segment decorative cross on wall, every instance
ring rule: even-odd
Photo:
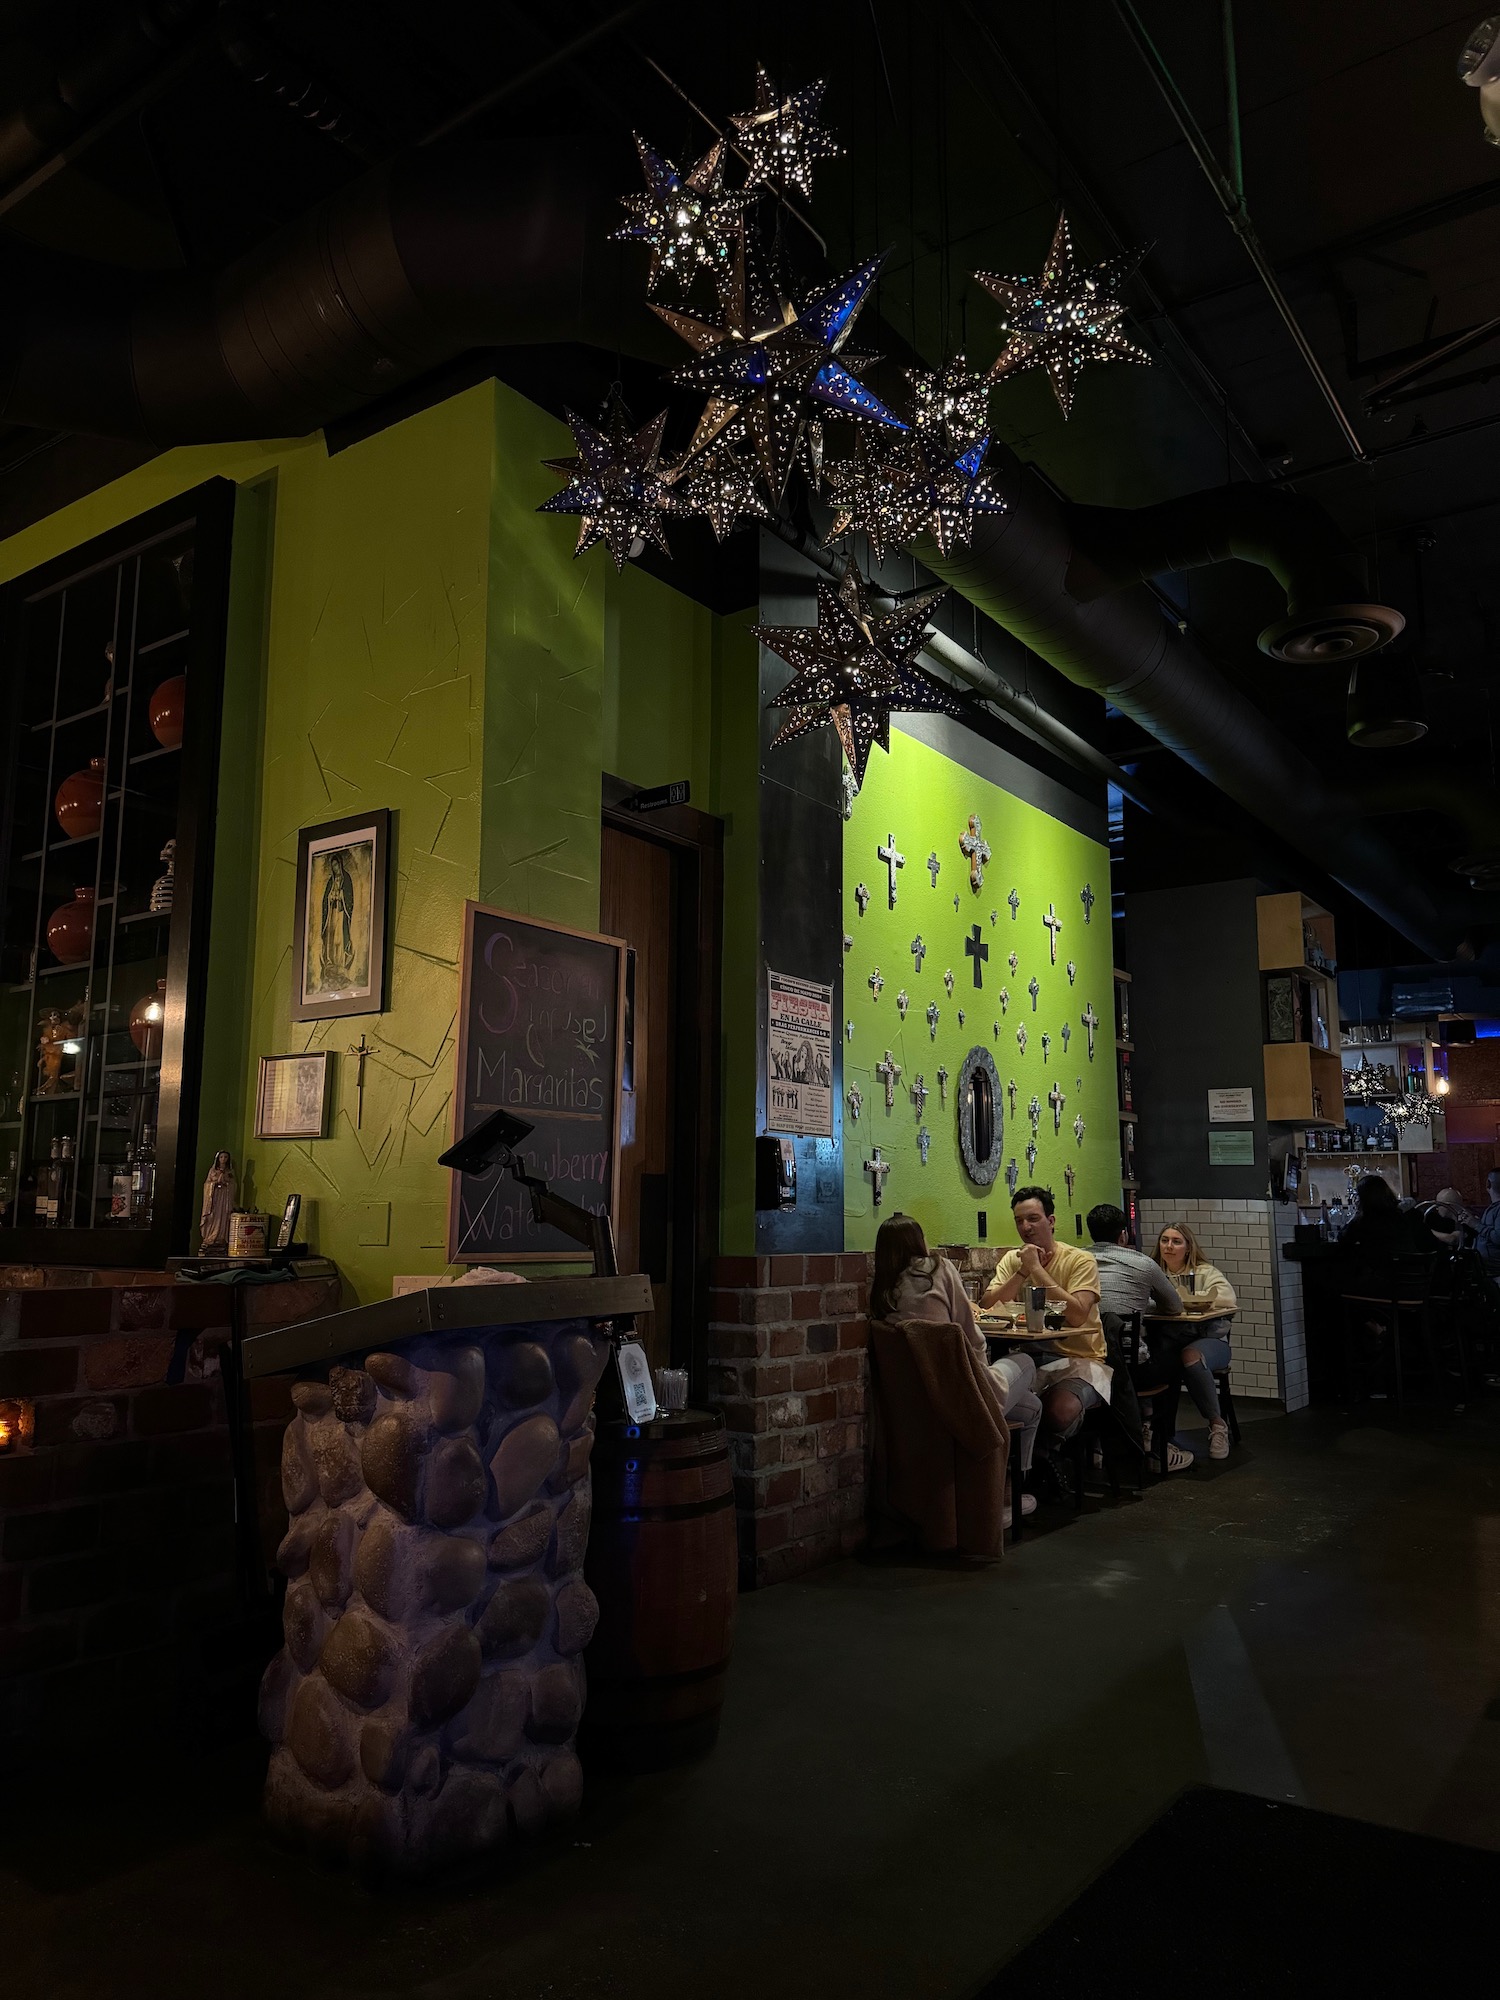
[[[941,864],[935,849],[929,855],[926,863],[931,879],[931,886],[935,889]]]
[[[939,1016],[939,1010],[936,1002],[929,1002],[925,1017],[929,1027],[931,1039],[935,1040]]]
[[[1087,1032],[1089,1060],[1093,1062],[1095,1053],[1095,1034],[1098,1024],[1098,1019],[1091,1001],[1087,1005],[1081,1018]]]
[[[1066,969],[1068,978],[1069,985],[1071,986],[1075,983],[1077,970],[1076,963],[1070,959],[1067,963]]]
[[[863,1162],[864,1171],[872,1177],[873,1185],[873,1206],[878,1207],[882,1204],[884,1179],[891,1170],[891,1163],[882,1157],[880,1145],[876,1144],[872,1149],[872,1156]]]
[[[854,1022],[852,1017],[846,1020],[846,1040],[852,1043],[854,1032]]]
[[[924,1166],[928,1163],[928,1157],[931,1140],[931,1135],[926,1126],[921,1126],[918,1131],[917,1140],[921,1161]]]
[[[1084,909],[1084,919],[1086,924],[1091,923],[1091,912],[1096,898],[1090,884],[1086,882],[1080,894],[1080,900]]]
[[[1019,1180],[1019,1167],[1016,1159],[1012,1157],[1005,1170],[1005,1178],[1009,1194],[1013,1199]]]
[[[1016,1039],[1020,1053],[1024,1056],[1026,1050],[1028,1037],[1026,1027],[1023,1021],[1016,1031]]]
[[[856,1082],[852,1082],[849,1086],[846,1095],[846,1100],[851,1120],[857,1122],[863,1106],[863,1096]]]
[[[1058,936],[1063,925],[1061,919],[1056,916],[1054,907],[1049,902],[1049,908],[1041,920],[1049,930],[1050,961],[1055,967]]]
[[[980,925],[976,922],[971,928],[971,933],[965,941],[964,951],[973,961],[974,987],[979,990],[982,986],[982,962],[987,961],[989,956],[989,946],[983,939]]]
[[[1002,986],[998,995],[999,1000],[1002,1010],[1002,1014],[1008,1012],[1008,1006],[1010,997],[1008,987]]]
[[[909,949],[913,956],[917,974],[920,975],[927,948],[919,933],[911,942]]]
[[[867,980],[874,999],[878,1001],[879,995],[885,983],[877,965]]]
[[[1053,1110],[1055,1134],[1060,1134],[1062,1112],[1066,1099],[1060,1087],[1060,1082],[1055,1080],[1048,1094],[1048,1102]]]
[[[1081,1113],[1074,1118],[1073,1129],[1077,1142],[1081,1147],[1086,1129],[1084,1120]]]
[[[855,800],[858,793],[858,785],[846,763],[842,770],[841,779],[842,803],[841,808],[842,818],[846,823],[851,820]]]
[[[853,935],[848,933],[843,933],[843,949],[846,954],[853,948],[854,940]]]
[[[1069,1201],[1070,1205],[1073,1200],[1077,1175],[1076,1170],[1072,1162],[1068,1160],[1065,1164],[1063,1171]]]
[[[897,992],[896,1001],[900,1017],[904,1021],[910,1004],[909,997],[904,987]]]
[[[1034,1173],[1038,1150],[1036,1139],[1034,1137],[1029,1140],[1025,1149],[1025,1154],[1027,1161],[1028,1173]]]
[[[896,908],[898,890],[897,871],[905,866],[906,857],[897,850],[894,833],[890,833],[886,844],[877,846],[877,858],[886,864],[888,875],[888,908]]]
[[[983,837],[981,820],[978,815],[970,814],[968,818],[968,831],[960,837],[959,846],[969,863],[971,889],[977,893],[983,886],[984,868],[991,858],[991,847]]]
[[[856,902],[862,919],[866,913],[870,897],[870,892],[867,886],[862,881],[856,885],[854,893]]]
[[[955,981],[952,969],[948,967],[943,976],[943,982],[950,998],[952,995]]]
[[[924,1113],[926,1100],[930,1094],[922,1073],[918,1073],[914,1083],[910,1088],[910,1094],[914,1104],[920,1121]]]
[[[955,893],[954,900],[954,911],[957,915],[961,907],[959,896]]]
[[[1014,1077],[1005,1084],[1009,1103],[1009,1114],[1012,1120],[1015,1118],[1018,1087]]]
[[[1020,897],[1018,891],[1012,886],[1006,899],[1011,911],[1013,922],[1017,920],[1020,903]]]
[[[1040,1100],[1034,1092],[1027,1107],[1033,1136],[1039,1131],[1039,1126],[1042,1107]]]
[[[1012,949],[1007,961],[1012,976],[1015,975],[1018,969],[1019,960],[1018,953]]]
[[[989,914],[989,919],[992,927],[998,922],[998,910],[992,909]]]
[[[357,1129],[362,1129],[362,1114],[364,1087],[365,1065],[368,1056],[379,1051],[376,1046],[368,1044],[365,1034],[362,1032],[359,1043],[349,1046],[348,1053],[357,1059],[357,1116],[356,1123]]]
[[[1071,1024],[1065,1020],[1060,1031],[1065,1055],[1066,1055],[1072,1032]]]
[[[1037,1012],[1037,1005],[1040,988],[1038,980],[1033,974],[1027,989],[1031,997],[1033,1013]]]
[[[875,1073],[884,1083],[886,1108],[889,1113],[894,1107],[896,1085],[902,1073],[902,1066],[893,1060],[892,1053],[888,1048],[881,1062],[875,1064]]]
[[[1042,1031],[1041,1042],[1044,1064],[1048,1061],[1052,1039],[1049,1031]]]
[[[940,1064],[936,1073],[940,1096],[940,1103],[946,1105],[946,1086],[949,1079],[949,1073],[945,1066]]]

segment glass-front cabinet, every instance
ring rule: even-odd
[[[0,626],[0,674],[6,693],[4,795],[0,824],[0,1261],[148,1266],[188,1249],[221,711],[233,487],[217,480],[10,585]]]

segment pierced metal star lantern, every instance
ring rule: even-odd
[[[685,289],[699,269],[721,272],[729,265],[733,233],[749,195],[723,187],[726,145],[720,140],[685,175],[637,133],[635,140],[648,191],[620,197],[632,218],[613,233],[613,240],[642,240],[651,246],[647,284],[648,295],[654,292],[663,273],[671,273]]]
[[[662,515],[679,510],[670,483],[659,464],[666,411],[637,430],[619,392],[612,391],[598,429],[570,411],[565,414],[577,448],[577,457],[544,461],[548,468],[564,476],[567,485],[539,507],[537,511],[581,516],[575,556],[582,555],[599,540],[605,542],[618,570],[641,553],[648,539],[670,555],[661,524]]]
[[[914,664],[930,616],[947,591],[940,588],[906,602],[887,616],[872,612],[861,576],[851,565],[835,584],[820,579],[817,586],[818,622],[813,626],[751,628],[757,639],[795,668],[793,678],[767,706],[792,711],[772,742],[777,748],[819,727],[832,727],[838,734],[856,786],[862,784],[872,748],[877,744],[888,751],[891,712],[938,712],[961,718],[966,711],[958,698]]]
[[[1124,360],[1149,366],[1150,357],[1126,338],[1119,326],[1126,309],[1115,294],[1137,265],[1139,256],[1117,256],[1089,269],[1076,266],[1066,213],[1060,214],[1049,255],[1040,277],[1010,277],[982,271],[973,275],[1002,305],[1001,331],[1009,337],[987,378],[992,385],[1033,366],[1044,366],[1065,419],[1072,409],[1077,371],[1091,361]]]
[[[763,66],[758,65],[754,108],[750,112],[731,114],[730,122],[737,134],[748,166],[748,185],[765,182],[780,192],[793,185],[805,196],[812,196],[812,168],[818,159],[838,157],[843,150],[818,118],[826,83],[821,79],[783,97]]]
[[[742,220],[737,233],[729,270],[719,288],[720,314],[715,318],[658,305],[652,308],[699,356],[676,371],[673,379],[707,392],[709,399],[683,463],[691,461],[720,438],[748,438],[772,498],[779,499],[810,424],[821,412],[859,418],[900,431],[907,427],[858,378],[855,368],[867,365],[867,357],[844,356],[841,351],[884,260],[877,256],[795,305],[780,295],[761,276],[751,240]]]
[[[762,494],[755,467],[728,442],[721,440],[690,465],[676,489],[676,508],[680,512],[705,516],[720,543],[742,522],[756,518],[770,518],[771,511]]]

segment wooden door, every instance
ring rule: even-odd
[[[673,1136],[675,1115],[675,998],[679,975],[675,959],[677,882],[672,848],[607,824],[602,829],[600,928],[605,934],[625,939],[632,951],[627,966],[627,1045],[621,1102],[619,1203],[615,1221],[620,1271],[644,1271],[652,1279],[654,1311],[637,1323],[653,1369],[669,1364],[672,1348],[672,1291]]]

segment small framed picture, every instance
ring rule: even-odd
[[[332,1051],[323,1050],[297,1055],[262,1057],[260,1063],[255,1131],[257,1138],[300,1140],[325,1138]]]
[[[294,930],[292,1020],[311,1020],[383,1012],[386,1002],[386,933],[391,812],[380,810],[299,830]]]

